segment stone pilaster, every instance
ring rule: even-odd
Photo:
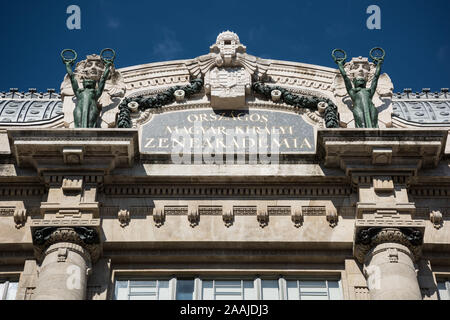
[[[35,292],[33,296],[33,300],[82,300],[86,299],[86,291],[88,276],[92,268],[92,263],[98,259],[100,255],[98,234],[96,230],[90,228],[80,227],[48,227],[35,230],[33,234],[33,239],[35,246],[35,252],[38,259],[41,263],[39,270],[37,284]]]
[[[423,235],[422,231],[411,228],[373,228],[362,229],[356,234],[355,245],[355,255],[358,261],[364,265],[364,274],[366,278],[370,294],[371,300],[421,300],[422,298],[417,276],[417,269],[415,263],[420,256],[423,239]]]

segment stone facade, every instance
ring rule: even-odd
[[[74,102],[65,80],[57,97],[62,109],[29,121],[16,108],[33,109],[11,92],[0,97],[0,114],[10,121],[0,119],[0,279],[15,279],[18,283],[16,299],[115,299],[115,281],[121,278],[201,275],[233,277],[282,275],[299,279],[339,279],[343,299],[355,300],[378,299],[438,299],[438,282],[450,278],[449,243],[450,171],[447,118],[441,113],[448,104],[445,90],[432,99],[440,118],[424,129],[427,122],[415,123],[415,117],[407,118],[408,108],[416,106],[413,99],[392,93],[392,80],[384,74],[374,102],[380,113],[380,129],[355,129],[338,70],[301,63],[262,59],[248,55],[234,32],[220,34],[209,54],[194,59],[147,64],[115,70],[106,91],[103,105],[104,111],[99,129],[73,129],[71,117]],[[220,163],[216,157],[177,162],[173,148],[182,144],[173,133],[192,134],[195,120],[200,120],[203,129],[212,129],[217,136],[227,128],[240,132],[269,133],[269,139],[279,152],[279,158],[268,155],[269,163],[262,161],[261,155],[251,164],[253,150],[243,145],[244,162]],[[119,102],[124,98],[152,97],[174,86],[186,86],[192,78],[204,78],[204,90],[188,98],[181,92],[176,92],[174,101],[158,109],[138,110],[139,104],[130,106],[133,129],[115,129]],[[254,94],[251,88],[256,81],[285,88],[294,94],[331,100],[338,107],[341,128],[327,130],[324,120],[324,104],[315,109],[296,108],[279,101],[278,92],[272,92],[272,100]],[[366,72],[370,81],[371,64],[362,57],[353,59],[347,67],[354,72]],[[54,97],[44,96],[44,104],[51,105]]]

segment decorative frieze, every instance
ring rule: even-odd
[[[269,216],[290,216],[291,214],[291,207],[289,206],[268,206],[267,209]]]
[[[148,206],[132,206],[134,207],[130,207],[129,212],[130,210],[130,215],[135,216],[147,216],[152,214],[153,208]]]
[[[167,215],[188,215],[188,206],[165,206],[164,209],[164,214]]]
[[[198,209],[200,215],[222,215],[222,207],[220,206],[199,206]]]
[[[450,189],[449,187],[441,186],[429,186],[425,187],[411,187],[409,191],[410,194],[416,197],[441,197],[450,198]]]
[[[234,215],[237,216],[242,216],[257,215],[257,207],[255,206],[234,206],[233,209]]]
[[[302,212],[304,216],[326,216],[326,207],[324,206],[302,206]]]
[[[327,185],[319,186],[307,186],[299,187],[296,185],[270,186],[272,185],[258,186],[243,186],[235,187],[213,186],[189,186],[189,187],[177,185],[160,185],[156,186],[152,185],[105,185],[104,190],[105,194],[109,196],[124,196],[141,195],[173,198],[172,197],[190,196],[194,197],[203,196],[228,197],[247,196],[251,195],[256,196],[288,196],[311,197],[321,197],[325,196],[334,197],[346,197],[352,193],[351,187],[346,185],[338,186],[331,186]]]
[[[46,189],[42,186],[20,186],[8,185],[4,185],[0,187],[0,196],[3,197],[27,197],[40,196],[44,194]]]
[[[15,207],[3,207],[1,208],[0,209],[0,217],[6,217],[13,216],[15,212]]]

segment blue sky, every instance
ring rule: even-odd
[[[15,87],[22,91],[32,87],[44,92],[48,88],[59,88],[65,73],[59,54],[63,48],[73,48],[78,52],[80,59],[91,53],[98,53],[105,47],[114,48],[117,52],[116,67],[123,67],[159,61],[191,58],[206,54],[220,32],[228,29],[237,33],[250,54],[262,57],[335,67],[330,55],[333,48],[344,48],[350,56],[367,56],[372,47],[381,46],[387,53],[383,71],[389,74],[394,83],[395,91],[411,88],[416,91],[426,88],[436,91],[450,86],[450,0],[393,0],[387,1],[345,0],[325,1],[279,0],[275,1],[235,0],[210,1],[198,0],[185,1],[109,0],[71,1],[61,0],[15,0],[1,2],[0,37],[2,44],[0,56],[0,92]],[[81,8],[81,30],[68,30],[66,26],[66,8],[74,3]],[[366,28],[367,7],[374,4],[381,8],[381,30],[370,30]]]

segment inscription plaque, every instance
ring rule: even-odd
[[[190,154],[202,153],[205,149],[214,150],[223,149],[223,154],[227,153],[226,146],[231,145],[242,153],[250,154],[265,148],[269,150],[268,155],[273,149],[280,154],[315,154],[316,148],[314,126],[306,122],[301,115],[292,112],[273,110],[225,111],[215,111],[208,108],[166,112],[161,114],[155,114],[150,121],[142,126],[140,148],[141,153],[148,154],[168,155],[181,152],[181,150],[191,150]]]

